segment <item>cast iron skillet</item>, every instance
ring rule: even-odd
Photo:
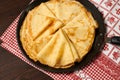
[[[38,67],[43,69],[47,71],[59,73],[66,72],[72,72],[82,67],[83,67],[92,61],[93,58],[100,53],[100,52],[103,48],[105,42],[104,40],[106,39],[104,39],[106,36],[106,27],[104,25],[104,20],[101,13],[100,13],[96,7],[87,0],[79,0],[79,2],[83,4],[88,10],[89,11],[91,12],[94,18],[98,23],[99,27],[100,28],[96,29],[95,39],[91,50],[89,52],[80,63],[75,63],[75,65],[69,68],[65,69],[56,69],[42,64],[38,62],[35,62],[28,57],[28,55],[26,55],[26,53],[23,48],[20,40],[20,33],[19,35],[21,27],[24,20],[28,12],[32,9],[40,4],[40,3],[48,1],[49,0],[35,0],[35,1],[28,5],[26,9],[24,10],[23,11],[18,22],[17,29],[17,41],[20,48],[23,54],[30,62]]]

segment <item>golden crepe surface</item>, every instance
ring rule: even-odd
[[[83,58],[90,50],[92,46],[94,40],[95,34],[95,30],[98,26],[96,22],[89,11],[80,3],[74,0],[52,0],[40,4],[40,5],[29,11],[24,21],[20,31],[20,39],[22,43],[22,45],[28,56],[35,61],[38,61],[43,64],[55,68],[68,68],[75,64],[75,62],[80,62]]]

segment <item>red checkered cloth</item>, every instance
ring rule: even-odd
[[[19,49],[16,38],[16,31],[17,23],[19,19],[19,15],[14,21],[7,29],[0,38],[3,42],[1,45],[1,46],[9,51],[13,54],[15,55],[30,65],[41,71],[50,76],[54,79],[57,80],[120,80],[120,47],[113,45],[107,43],[104,48],[104,49],[101,53],[101,55],[94,60],[91,64],[87,65],[83,68],[76,71],[72,73],[55,73],[47,72],[37,67],[31,63],[22,55],[20,50]],[[107,28],[107,35],[108,37],[115,36],[120,36],[120,0],[90,0],[90,2],[91,2],[102,12],[105,19],[105,23]]]

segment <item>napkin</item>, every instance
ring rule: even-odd
[[[120,47],[107,43],[105,44],[104,48],[99,56],[94,59],[90,64],[85,66],[86,67],[81,68],[78,70],[71,73],[55,73],[44,71],[44,70],[39,68],[33,64],[28,61],[22,54],[22,53],[19,48],[17,43],[16,36],[16,29],[18,21],[20,16],[18,16],[11,24],[2,35],[0,38],[2,41],[1,46],[7,50],[11,52],[11,54],[13,54],[15,55],[22,60],[40,71],[41,71],[53,78],[53,79],[58,80],[120,80]],[[96,6],[103,15],[105,24],[106,24],[107,30],[107,37],[116,36],[120,36],[120,0],[88,0]]]

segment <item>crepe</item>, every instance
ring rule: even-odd
[[[29,57],[34,57],[33,59],[36,61],[36,59],[34,59],[35,58],[37,53],[38,53],[38,51],[42,49],[51,38],[53,33],[59,28],[62,27],[62,23],[58,20],[56,20],[53,18],[46,16],[38,14],[33,15],[35,16],[31,16],[32,14],[32,12],[27,13],[29,14],[26,18],[26,20],[25,20],[22,28],[25,28],[23,29],[21,29],[21,41],[25,43],[22,44],[26,45],[25,47],[27,52],[31,54],[28,54],[31,56]]]
[[[82,14],[82,10],[80,9],[84,6],[80,5],[81,4],[76,1],[72,0],[52,0],[47,2],[46,3],[46,4],[49,8],[51,11],[52,12],[53,12],[58,19],[62,21],[63,21],[64,24],[66,24],[79,14]]]
[[[68,36],[75,46],[78,52],[80,58],[83,58],[89,51],[93,43],[94,39],[95,35],[94,37],[95,31],[96,24],[95,24],[91,21],[89,19],[88,14],[84,14],[84,17],[83,15],[79,15],[76,17],[65,26],[63,28],[66,32]]]
[[[51,12],[51,10],[47,7],[45,3],[41,3],[41,5],[37,7],[37,9],[36,13],[47,16],[54,18],[55,18],[55,16],[53,12]]]
[[[76,60],[74,56],[73,58],[73,54],[73,52],[76,52],[71,50],[76,49],[74,48],[71,49],[71,45],[73,47],[72,43],[70,46],[70,41],[68,41],[68,37],[64,36],[65,35],[61,29],[53,36],[53,37],[43,49],[39,52],[37,56],[39,61],[44,64],[49,65],[49,66],[58,68],[61,67],[65,67],[67,65],[74,64],[75,60]],[[75,53],[74,54],[78,55],[77,54],[77,52]],[[78,56],[77,58],[79,58]]]
[[[20,39],[22,43],[22,45],[26,53],[31,59],[35,61],[39,61],[42,64],[55,68],[68,68],[72,66],[77,62],[80,62],[84,57],[90,50],[94,41],[95,35],[95,29],[98,28],[97,22],[95,20],[90,12],[80,3],[74,0],[52,0],[42,3],[31,10],[28,13],[21,27],[20,34]]]

